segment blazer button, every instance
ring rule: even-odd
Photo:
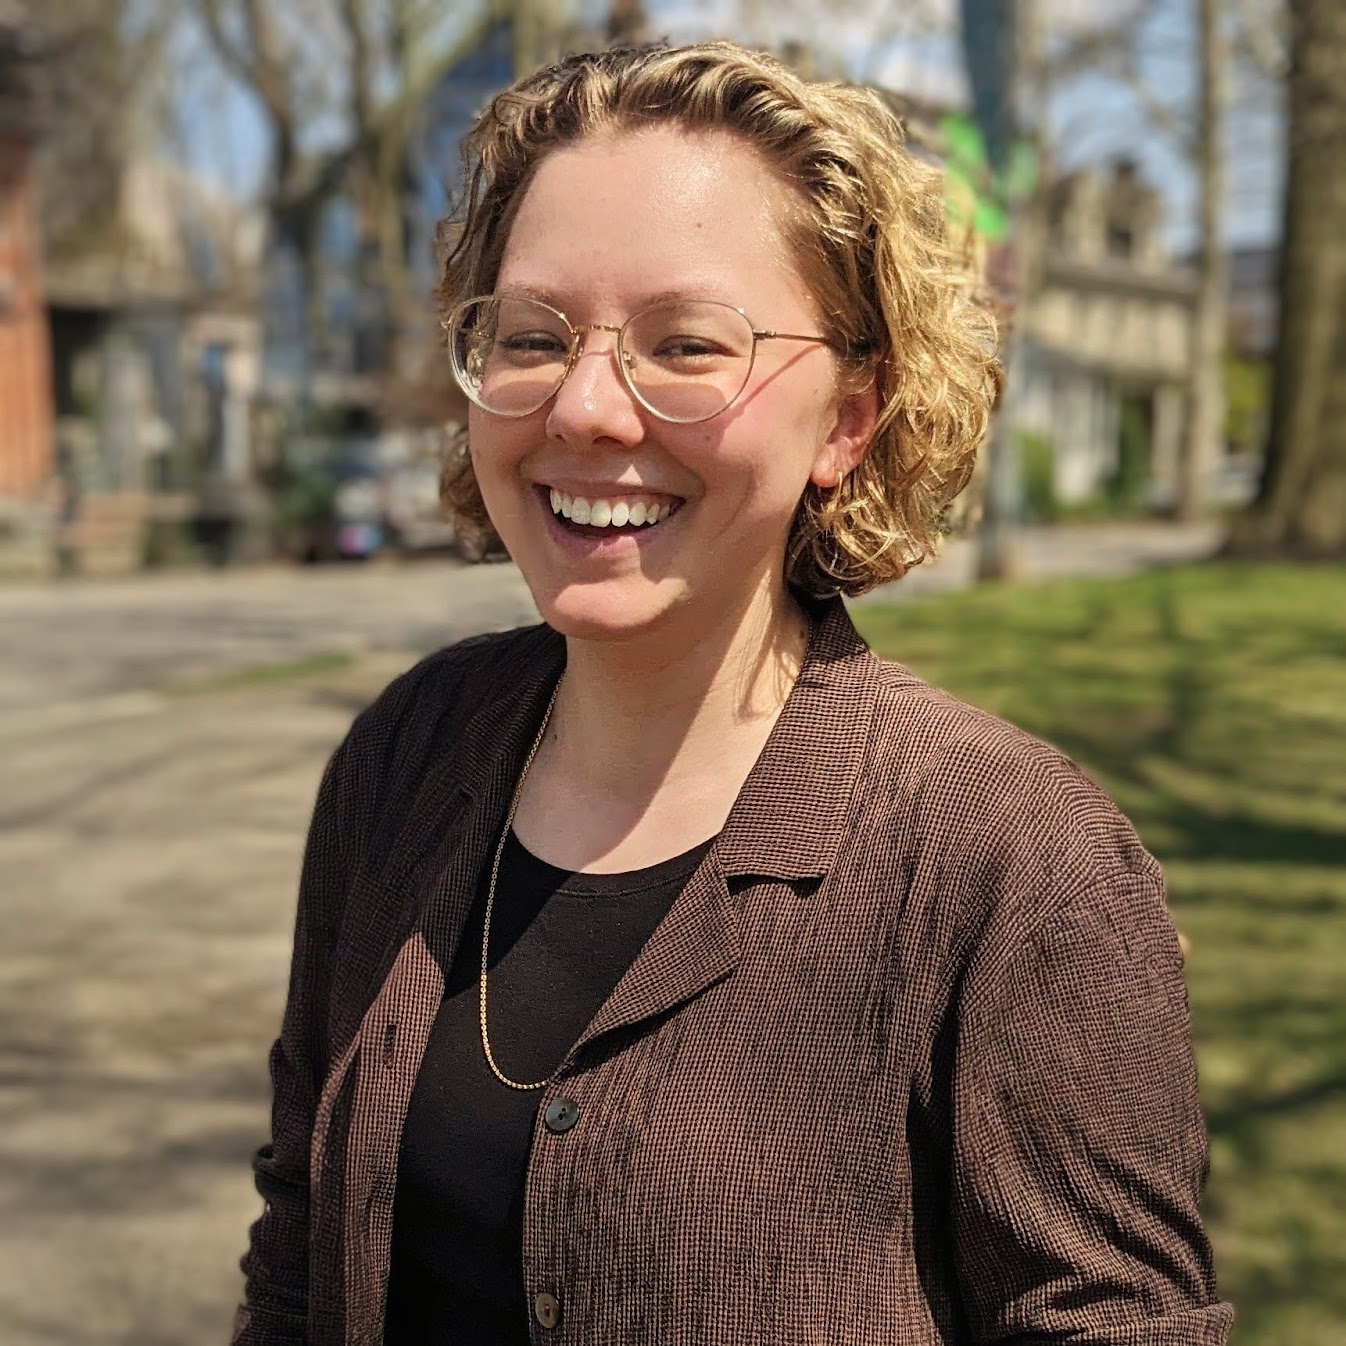
[[[551,1329],[556,1327],[560,1319],[560,1304],[558,1299],[552,1294],[545,1292],[536,1293],[533,1304],[534,1314],[537,1321],[543,1328]]]
[[[552,1134],[563,1134],[573,1127],[579,1119],[580,1109],[576,1102],[567,1098],[558,1098],[549,1103],[544,1113],[544,1124]]]

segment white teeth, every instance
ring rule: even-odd
[[[651,526],[669,517],[676,507],[676,503],[670,502],[660,504],[620,499],[614,502],[604,499],[590,501],[580,496],[572,497],[557,488],[549,488],[550,501],[553,512],[578,524],[600,527]]]

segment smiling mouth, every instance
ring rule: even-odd
[[[641,493],[620,496],[589,498],[565,492],[555,488],[542,487],[548,497],[553,513],[567,530],[591,537],[644,533],[664,522],[679,510],[683,503],[682,498]]]

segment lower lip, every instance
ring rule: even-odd
[[[606,530],[599,534],[581,534],[567,527],[562,517],[551,509],[549,488],[535,488],[537,497],[546,518],[549,533],[556,544],[572,555],[590,557],[594,556],[615,557],[637,553],[655,542],[672,521],[672,517],[650,526],[643,526],[636,530]]]

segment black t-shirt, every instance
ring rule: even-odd
[[[400,1149],[385,1346],[526,1346],[529,1332],[522,1269],[523,1200],[531,1137],[541,1091],[513,1091],[495,1079],[485,1061],[480,1039],[478,1007],[481,943],[489,866],[459,945],[412,1094]],[[513,1079],[530,1082],[550,1077],[657,926],[712,843],[647,869],[619,874],[572,873],[547,864],[525,850],[511,831],[504,848],[492,916],[488,993],[490,1043],[500,1068]]]

